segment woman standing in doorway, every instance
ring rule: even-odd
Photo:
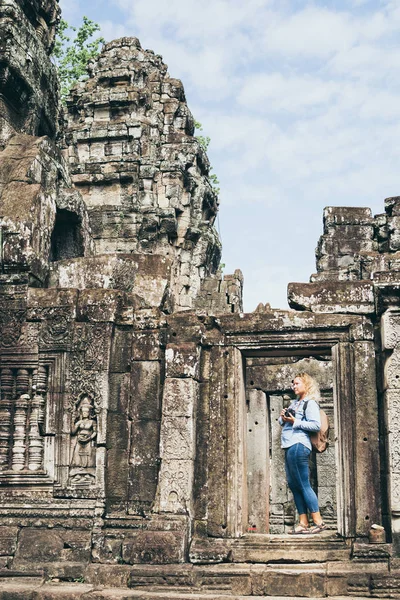
[[[312,448],[310,438],[310,433],[319,431],[321,426],[318,402],[320,396],[317,382],[308,373],[300,373],[294,378],[292,387],[297,397],[287,409],[283,409],[280,414],[279,422],[282,427],[281,446],[285,451],[285,467],[288,485],[293,494],[296,507],[299,514],[299,524],[288,533],[295,534],[316,534],[326,529],[319,510],[318,499],[310,484],[309,473],[309,458]],[[309,527],[307,512],[310,511],[314,525]],[[304,414],[304,405],[307,400],[306,414]]]

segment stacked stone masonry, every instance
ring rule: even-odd
[[[75,580],[169,593],[174,586],[189,591],[252,595],[293,594],[293,568],[300,593],[308,580],[310,595],[398,595],[400,588],[400,455],[398,421],[400,378],[400,199],[385,200],[385,214],[373,217],[368,208],[326,208],[323,233],[317,249],[317,272],[308,283],[289,283],[290,310],[273,309],[264,299],[253,313],[243,313],[241,272],[223,276],[219,266],[221,246],[215,226],[219,200],[209,181],[209,162],[197,139],[181,81],[171,78],[160,56],[142,48],[137,38],[123,38],[107,44],[61,108],[55,70],[49,58],[60,11],[55,0],[1,0],[0,9],[0,576],[26,574],[41,579]],[[312,478],[328,530],[315,540],[287,536],[297,516],[285,480],[277,414],[293,397],[291,382],[298,370],[308,371],[321,384],[321,404],[332,421],[330,449],[312,460]],[[375,524],[384,527],[376,544],[370,528]]]

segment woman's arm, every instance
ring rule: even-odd
[[[302,429],[302,430],[310,432],[315,432],[321,430],[321,425],[319,407],[316,401],[310,400],[307,405],[305,417],[304,419],[295,419],[293,425],[294,428]]]

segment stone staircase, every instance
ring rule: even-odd
[[[94,600],[98,599],[181,600],[230,600],[296,598],[364,599],[369,598],[400,598],[400,560],[391,557],[391,545],[354,543],[350,546],[338,537],[326,536],[309,537],[299,536],[262,536],[252,535],[235,541],[229,548],[229,562],[210,564],[211,560],[225,550],[221,546],[221,540],[197,540],[190,552],[192,559],[208,558],[206,564],[193,563],[161,565],[144,565],[56,562],[42,563],[37,569],[31,565],[18,565],[18,570],[0,569],[0,600]]]
[[[367,563],[354,561],[350,562],[333,561],[324,563],[290,564],[239,564],[199,565],[184,564],[174,565],[112,565],[52,564],[37,572],[0,571],[0,600],[79,600],[95,600],[104,598],[154,600],[170,599],[177,600],[235,600],[251,598],[273,598],[277,600],[281,598],[328,598],[337,600],[347,598],[400,598],[400,568],[393,568],[386,562]]]

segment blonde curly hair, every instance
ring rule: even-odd
[[[296,373],[295,378],[300,378],[303,382],[305,386],[306,390],[306,397],[311,400],[320,401],[320,392],[319,385],[315,379],[306,372],[301,372],[297,374]]]

